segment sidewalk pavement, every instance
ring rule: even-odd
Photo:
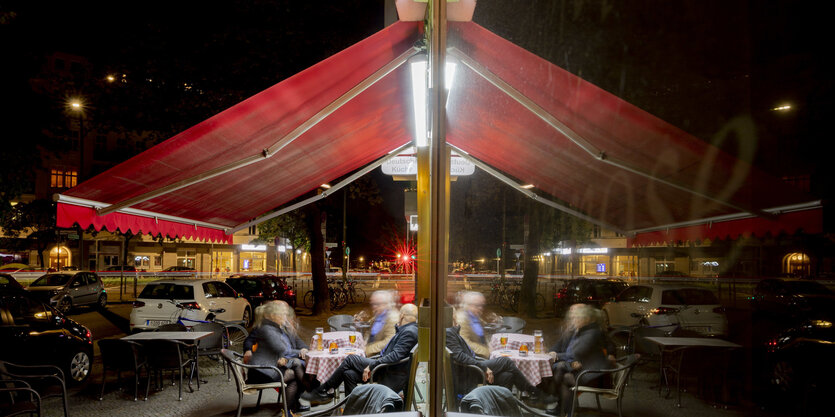
[[[121,391],[115,380],[115,375],[110,375],[103,402],[98,400],[101,377],[101,362],[96,362],[89,382],[84,388],[72,390],[69,402],[71,415],[77,416],[102,417],[187,416],[199,417],[235,416],[237,396],[234,380],[228,382],[218,363],[201,357],[200,367],[202,375],[208,382],[192,393],[184,389],[182,402],[177,400],[177,385],[168,385],[161,391],[151,393],[147,401],[143,401],[144,383],[140,383],[140,401],[133,402],[132,375],[127,375]],[[753,406],[732,405],[725,409],[721,407],[714,408],[711,404],[689,392],[682,393],[682,408],[676,408],[674,398],[662,398],[655,387],[658,381],[657,370],[650,365],[645,365],[635,371],[627,389],[623,405],[623,416],[689,417],[693,416],[716,417],[760,416],[771,417],[780,414],[764,412]],[[279,416],[283,412],[276,403],[277,393],[265,389],[260,409],[256,411],[254,407],[257,395],[244,396],[242,416]],[[601,399],[603,414],[597,411],[593,396],[587,394],[580,397],[581,410],[577,414],[592,416],[617,416],[616,401]],[[62,416],[62,409],[60,399],[47,399],[44,404],[45,416]]]

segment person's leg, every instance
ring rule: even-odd
[[[494,372],[495,385],[507,386],[511,384],[515,385],[518,390],[529,392],[536,392],[536,387],[531,384],[510,358],[506,357],[500,357],[492,359],[486,361],[487,366]]]
[[[300,395],[299,388],[299,382],[293,369],[284,369],[284,377],[286,398],[282,400],[286,401],[290,410],[297,410],[299,404],[298,400]]]
[[[563,414],[572,415],[572,399],[573,393],[572,389],[576,382],[574,373],[569,372],[565,372],[563,376],[562,383],[560,386],[559,404]]]

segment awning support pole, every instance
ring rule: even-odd
[[[526,196],[546,205],[586,221],[600,226],[618,233],[625,233],[621,229],[613,225],[604,222],[561,204],[549,200],[540,196],[528,189],[523,188],[520,184],[513,180],[481,161],[469,155],[465,152],[451,145],[450,145],[462,157],[501,181],[505,183]]]
[[[398,155],[399,153],[412,146],[412,142],[407,142],[386,155],[373,162],[350,176],[344,180],[332,186],[321,193],[282,209],[257,218],[253,220],[236,226],[230,229],[229,234],[232,234],[238,231],[282,215],[314,202],[325,198],[378,167],[390,159]]]
[[[292,131],[284,136],[271,146],[259,153],[207,171],[189,178],[173,183],[98,210],[98,215],[105,215],[184,188],[267,159],[271,157],[313,127],[357,96],[403,64],[412,56],[420,52],[419,48],[413,46],[362,81],[301,124]]]
[[[766,218],[773,218],[774,216],[763,211],[749,207],[743,207],[729,201],[713,197],[691,188],[653,175],[610,156],[587,141],[539,105],[483,66],[456,48],[450,48],[449,52],[469,68],[552,127],[591,156],[600,161],[654,181],[700,197],[750,214]]]

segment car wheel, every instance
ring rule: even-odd
[[[242,318],[243,326],[247,328],[251,325],[251,312],[249,308],[247,306],[244,311]]]
[[[64,297],[58,304],[58,310],[65,314],[69,314],[70,310],[71,311],[73,306],[72,299],[68,297]]]
[[[101,310],[105,309],[107,305],[107,295],[105,294],[101,294],[98,299],[97,308]]]
[[[70,357],[67,368],[67,382],[73,385],[81,384],[87,380],[91,372],[92,363],[90,354],[86,351],[81,350],[76,352],[75,354]]]
[[[793,392],[797,384],[797,377],[796,372],[792,364],[785,360],[779,360],[773,363],[770,381],[773,386],[783,393],[789,393]]]

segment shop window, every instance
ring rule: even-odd
[[[196,261],[196,251],[187,249],[178,249],[177,254],[177,266],[185,267],[195,269]]]
[[[804,253],[791,253],[784,256],[782,273],[791,276],[804,277],[810,275],[810,258]]]

